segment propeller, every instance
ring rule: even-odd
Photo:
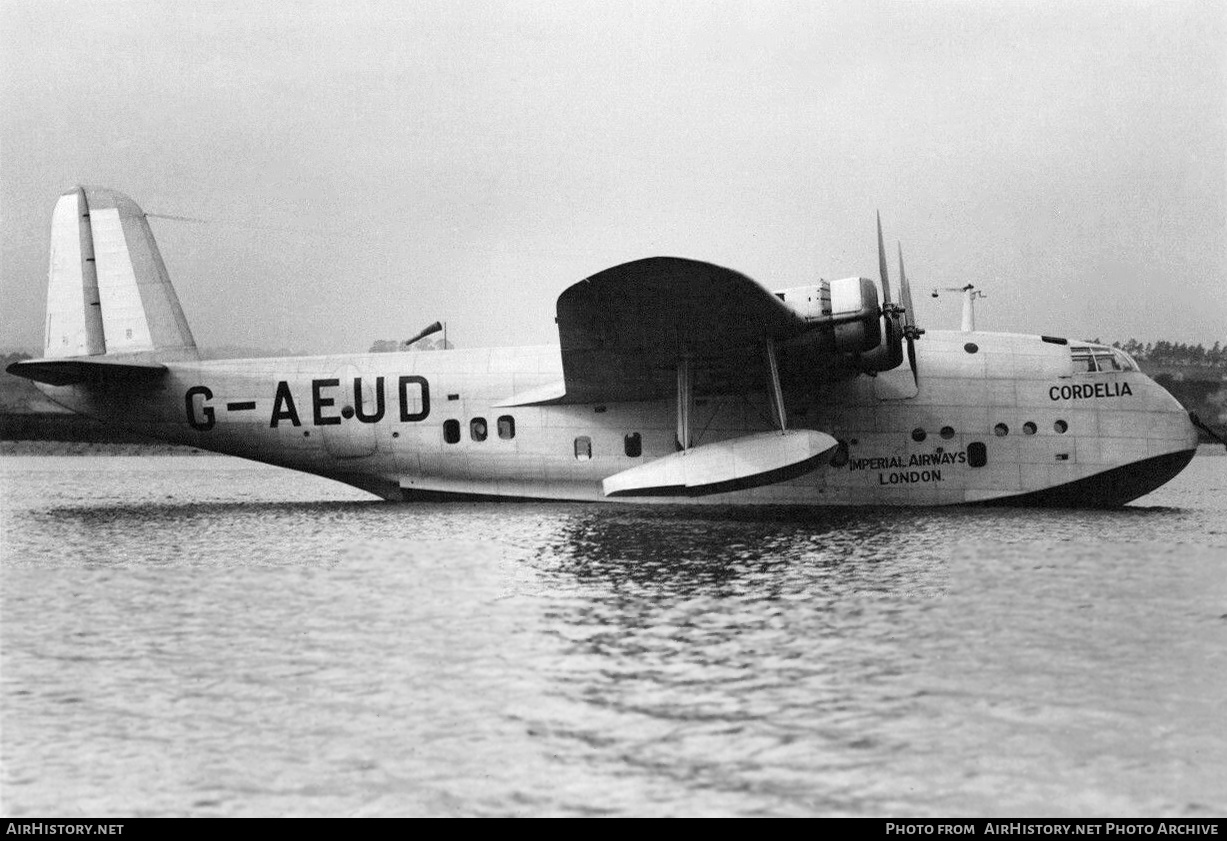
[[[918,384],[917,364],[914,343],[925,331],[916,326],[911,291],[904,267],[901,244],[898,249],[899,263],[900,303],[892,302],[885,249],[879,212],[877,218],[878,257],[883,299],[881,309],[885,330],[884,342],[872,351],[861,355],[861,359],[866,371],[873,372],[893,370],[903,362],[903,341],[906,337],[908,351],[907,356],[913,373],[914,381]]]
[[[902,363],[902,327],[900,322],[901,306],[892,303],[887,264],[882,231],[880,212],[877,212],[877,223],[878,252],[880,277],[883,293],[882,309],[885,331],[883,347],[885,351],[878,370],[890,370]]]
[[[910,287],[905,272],[901,244],[897,242],[898,250],[901,289],[900,294],[903,311],[904,324],[902,330],[903,336],[907,339],[908,357],[915,381],[918,385],[918,376],[916,356],[914,343],[925,331],[915,325],[915,317]]]

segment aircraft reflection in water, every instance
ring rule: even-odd
[[[692,260],[656,256],[605,270],[566,289],[556,302],[560,346],[202,362],[145,217],[134,201],[112,190],[85,187],[61,195],[53,213],[44,357],[8,366],[64,407],[149,436],[334,478],[393,500],[538,499],[805,505],[927,505],[968,503],[1119,505],[1148,493],[1183,470],[1195,453],[1197,433],[1180,404],[1117,349],[1062,338],[969,331],[927,333],[917,327],[900,251],[900,301],[892,300],[880,223],[877,231],[882,297],[870,279],[848,278],[769,292],[735,271]]]

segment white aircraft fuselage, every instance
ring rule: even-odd
[[[517,405],[516,395],[547,391],[563,377],[558,346],[537,347],[166,363],[170,375],[150,388],[39,385],[51,399],[75,411],[164,440],[335,478],[392,500],[502,499],[603,501],[602,479],[678,450],[673,400],[581,405]],[[914,389],[907,364],[894,371],[824,384],[786,397],[789,427],[824,430],[842,443],[827,463],[802,476],[760,487],[687,498],[686,503],[818,505],[933,505],[1013,501],[1022,504],[1113,505],[1147,494],[1180,471],[1194,454],[1198,438],[1185,410],[1171,395],[1117,353],[1120,370],[1074,372],[1073,347],[1087,347],[1028,335],[929,331],[916,347],[922,376]],[[691,419],[697,445],[775,429],[764,394],[696,398]],[[629,503],[678,502],[676,498],[636,497]],[[1099,347],[1100,361],[1111,359],[1112,349]]]

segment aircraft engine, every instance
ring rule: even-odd
[[[853,277],[821,282],[821,284],[778,291],[776,295],[805,319],[814,324],[814,328],[790,340],[787,346],[798,350],[802,359],[811,351],[824,356],[835,353],[859,355],[871,351],[881,343],[881,314],[876,286],[868,279]]]

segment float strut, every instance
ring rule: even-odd
[[[691,446],[691,409],[693,401],[693,388],[691,359],[684,356],[678,360],[677,375],[677,441],[681,450],[688,450]]]
[[[774,340],[768,339],[765,344],[765,350],[770,379],[770,395],[773,420],[781,432],[787,432],[787,423],[782,388],[780,383],[779,370]]]

